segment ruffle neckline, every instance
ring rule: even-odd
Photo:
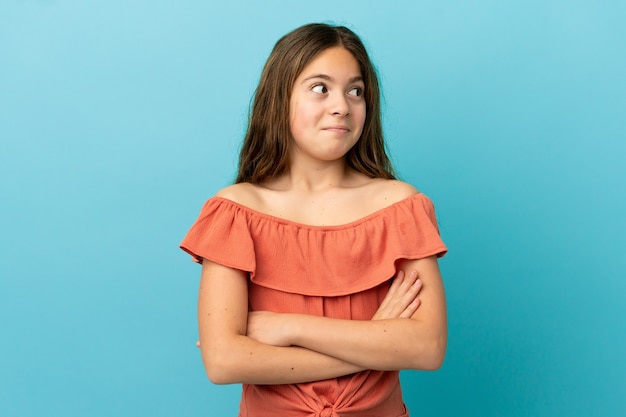
[[[403,259],[418,259],[434,255],[442,256],[448,251],[439,235],[433,204],[429,198],[421,193],[417,193],[361,218],[342,225],[324,226],[304,224],[263,213],[225,198],[213,197],[206,202],[197,220],[181,244],[181,248],[193,256],[197,262],[207,259],[229,267],[249,272],[252,283],[279,291],[314,296],[340,296],[354,293],[372,288],[388,280],[396,273],[397,263]]]
[[[226,198],[216,196],[209,199],[222,202],[224,204],[231,205],[238,209],[248,213],[252,216],[264,218],[268,221],[279,224],[292,226],[298,228],[316,230],[336,230],[347,229],[358,226],[360,224],[376,217],[380,215],[387,210],[392,209],[396,205],[406,204],[406,200],[422,197],[429,201],[432,206],[432,202],[422,193],[417,193],[375,211],[358,219],[339,225],[312,225],[298,222],[265,213],[254,209]]]

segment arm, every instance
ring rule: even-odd
[[[307,315],[279,314],[262,312],[251,314],[251,324],[255,327],[259,326],[254,321],[259,321],[264,329],[256,333],[253,337],[266,338],[265,342],[275,344],[290,344],[300,346],[356,364],[367,369],[387,370],[414,369],[433,370],[440,367],[444,359],[447,340],[447,324],[444,289],[436,258],[434,257],[402,262],[401,270],[416,270],[423,284],[423,288],[420,293],[419,309],[414,311],[408,319],[401,315],[396,318],[380,317],[377,312],[372,321],[358,321],[334,319]],[[269,329],[274,329],[272,335]]]
[[[255,331],[249,328],[248,317],[254,317],[254,313],[248,313],[247,286],[247,274],[241,271],[225,267],[204,259],[199,296],[198,316],[201,352],[206,371],[211,381],[218,384],[235,383],[276,384],[305,382],[326,379],[361,371],[366,368],[332,356],[301,347],[293,346],[277,346],[263,343],[249,335]],[[401,317],[411,317],[421,304],[417,298],[422,285],[414,271],[406,277],[400,270],[375,316],[378,320]],[[284,314],[274,314],[278,316],[291,316]]]
[[[247,287],[247,276],[245,272],[225,267],[205,259],[203,263],[198,306],[198,318],[202,359],[208,376],[211,381],[218,384],[237,383],[272,384],[294,383],[320,380],[345,375],[359,371],[363,368],[337,358],[300,347],[280,347],[264,344],[246,336],[248,310]]]

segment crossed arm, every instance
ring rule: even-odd
[[[444,291],[436,257],[403,262],[385,299],[371,320],[345,320],[305,315],[264,312],[248,312],[247,273],[204,260],[199,295],[198,317],[202,358],[210,381],[219,384],[234,383],[275,384],[308,382],[341,376],[367,369],[386,370],[413,369],[437,369],[443,361],[447,339],[447,326]]]

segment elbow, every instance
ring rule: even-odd
[[[432,344],[428,357],[428,362],[426,370],[434,371],[440,369],[444,362],[447,346],[447,342],[446,337],[440,337],[435,340]]]
[[[214,384],[219,385],[232,384],[240,382],[237,377],[235,370],[229,362],[228,353],[224,355],[220,354],[217,352],[208,352],[202,351],[202,357],[205,371],[209,380]]]
[[[216,385],[222,385],[236,383],[230,377],[227,372],[225,372],[222,370],[211,367],[205,366],[206,373],[210,382]]]
[[[444,362],[446,352],[447,342],[446,337],[438,337],[424,344],[420,353],[414,356],[414,362],[412,368],[418,370],[434,371],[440,369]]]
[[[204,365],[207,376],[211,383],[218,385],[221,385],[233,383],[232,379],[227,371],[219,366],[215,364],[211,363],[206,363],[209,361],[205,361]]]
[[[445,347],[432,348],[433,349],[427,356],[425,361],[422,367],[423,370],[431,371],[435,371],[441,368],[444,362],[445,356]]]

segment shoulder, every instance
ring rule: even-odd
[[[396,180],[385,180],[380,184],[381,189],[381,193],[393,199],[401,200],[409,197],[419,193],[418,189],[412,185],[408,183],[402,181]]]
[[[386,208],[420,193],[413,185],[401,181],[376,178],[366,178],[358,185],[352,189],[351,197],[349,206],[354,208],[355,211],[361,214],[373,213]]]
[[[223,188],[216,193],[215,196],[218,197],[236,201],[240,199],[249,193],[249,184],[245,183],[237,183]]]
[[[394,180],[378,179],[380,180],[373,181],[369,187],[372,199],[377,200],[382,206],[390,205],[420,193],[413,185],[399,180]]]
[[[350,187],[358,188],[370,194],[384,195],[387,198],[401,200],[415,194],[420,193],[413,185],[396,179],[373,178],[352,170],[349,180]]]
[[[249,183],[238,183],[226,187],[218,191],[214,196],[224,199],[232,201],[240,205],[255,209],[263,204],[262,192],[259,187]]]

